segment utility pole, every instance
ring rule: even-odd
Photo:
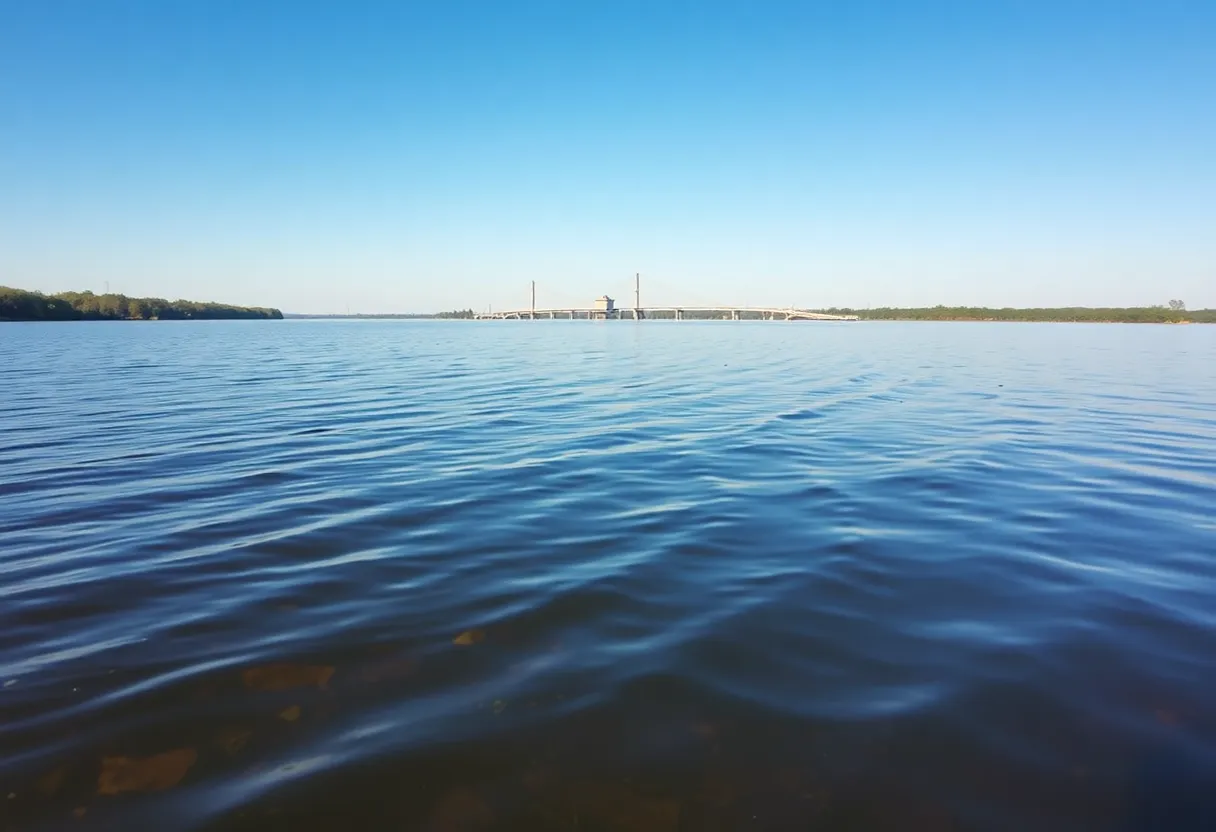
[[[641,309],[640,304],[640,273],[635,273],[635,318],[639,318]]]
[[[531,283],[531,313],[530,315],[531,319],[535,319],[535,282],[534,279]]]

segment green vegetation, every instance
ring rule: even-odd
[[[1060,308],[1007,308],[959,307],[897,308],[889,307],[862,309],[832,307],[810,311],[836,315],[856,315],[862,320],[973,321],[1070,322],[1183,323],[1216,323],[1216,310],[1187,311],[1181,301],[1172,301],[1170,306],[1119,308],[1098,308],[1082,307]],[[683,310],[682,317],[686,320],[730,319],[731,315],[720,310]],[[646,314],[651,319],[674,319],[675,312],[653,310]],[[740,311],[740,320],[761,320],[765,314],[755,311]]]
[[[160,298],[132,298],[119,294],[96,295],[91,292],[68,292],[50,295],[0,286],[0,320],[21,321],[134,320],[282,319],[283,315],[277,308],[246,307],[180,300],[170,302]]]
[[[939,306],[924,308],[825,309],[820,311],[832,314],[856,314],[863,320],[997,321],[1048,322],[1201,323],[1216,323],[1216,310],[1204,310],[1186,311],[1182,301],[1171,301],[1169,306],[1112,308],[1071,307],[1065,308],[1009,308],[955,307]]]

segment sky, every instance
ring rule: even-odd
[[[635,2],[628,0],[370,2],[234,0],[0,0],[0,284],[45,291],[76,289],[272,306],[291,312],[405,312],[528,307],[534,280],[538,307],[584,305],[605,293],[631,304],[634,275],[640,273],[643,304],[720,304],[783,307],[1149,305],[1182,298],[1190,308],[1216,307],[1216,2],[1031,0],[966,2]]]

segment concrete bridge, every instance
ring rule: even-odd
[[[841,321],[858,319],[857,315],[835,315],[791,308],[784,309],[760,307],[683,307],[666,306],[628,309],[595,307],[587,308],[537,309],[511,310],[498,312],[488,312],[475,315],[477,320],[566,319],[604,320],[609,319],[663,319],[686,320],[690,319],[733,320],[828,320]]]
[[[794,308],[711,306],[661,306],[643,307],[640,301],[640,274],[635,274],[633,308],[617,308],[614,300],[606,294],[595,300],[593,307],[573,308],[569,307],[536,309],[536,282],[531,283],[531,306],[525,310],[511,310],[478,314],[473,317],[480,320],[561,319],[581,319],[598,320],[631,318],[635,320],[649,319],[664,319],[685,320],[690,316],[695,319],[756,320],[858,320],[857,315],[835,315]]]

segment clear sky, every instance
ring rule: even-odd
[[[647,2],[572,0],[546,3],[203,0],[0,0],[0,284],[51,291],[71,288],[267,305],[298,312],[406,311],[528,306],[529,280],[537,280],[538,305],[586,304],[604,292],[627,299],[634,272],[642,272],[644,302],[773,305],[1138,305],[1183,298],[1191,308],[1216,307],[1216,3],[1163,0],[892,2]]]

